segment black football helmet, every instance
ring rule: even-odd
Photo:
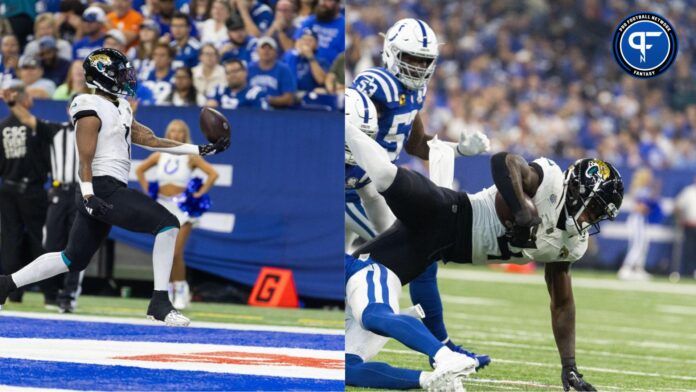
[[[84,60],[83,65],[87,86],[112,94],[120,96],[135,96],[137,81],[135,74],[135,70],[125,55],[117,50],[108,48],[100,48],[90,53]]]
[[[564,204],[566,218],[571,220],[580,234],[591,226],[594,230],[589,235],[600,233],[599,223],[604,220],[613,220],[617,217],[623,198],[624,188],[622,178],[614,166],[601,160],[592,158],[586,158],[578,160],[566,170],[564,183],[566,195]],[[586,212],[586,222],[578,222],[578,219]]]

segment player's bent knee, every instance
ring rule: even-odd
[[[83,254],[76,252],[70,252],[68,250],[61,252],[61,256],[69,271],[72,272],[79,272],[85,270],[89,264],[91,259],[91,255]]]
[[[382,303],[374,303],[367,306],[363,311],[361,319],[364,328],[379,335],[383,335],[385,328],[385,321],[389,318],[393,317],[395,314],[392,308],[388,304]]]
[[[172,214],[168,212],[167,216],[160,224],[155,231],[155,235],[165,232],[172,229],[180,229],[180,223],[178,219]]]

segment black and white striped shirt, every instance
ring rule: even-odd
[[[77,160],[74,128],[69,122],[59,123],[40,120],[37,123],[37,128],[42,127],[47,134],[51,135],[50,155],[51,167],[51,177],[52,181],[62,184],[72,184],[77,182]]]

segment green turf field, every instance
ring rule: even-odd
[[[294,309],[264,308],[239,305],[194,302],[190,308],[183,311],[185,315],[191,318],[192,322],[203,321],[286,326],[294,326],[339,329],[343,329],[344,323],[343,312],[308,309]],[[80,296],[76,314],[87,315],[97,315],[117,317],[144,317],[149,301],[145,299],[87,296]],[[42,295],[37,293],[26,293],[22,304],[8,302],[3,306],[3,310],[41,312],[57,312],[44,309]]]
[[[581,374],[599,390],[628,391],[696,390],[696,285],[693,280],[674,284],[660,278],[647,283],[617,281],[614,275],[577,271],[573,272],[577,326],[577,361]],[[541,271],[533,275],[498,273],[483,267],[449,266],[440,269],[439,279],[448,329],[455,342],[473,350],[491,355],[493,363],[466,381],[467,391],[514,390],[560,390],[560,363],[550,326],[549,300]],[[427,358],[392,341],[376,359],[398,366],[417,369],[429,369]],[[402,307],[410,304],[406,289],[402,296]]]

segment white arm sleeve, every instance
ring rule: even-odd
[[[199,155],[199,148],[197,145],[185,143],[181,145],[172,147],[154,147],[139,145],[143,148],[150,151],[155,151],[164,152],[176,155]]]
[[[370,183],[365,186],[356,190],[361,199],[367,215],[370,221],[374,226],[377,232],[380,233],[386,230],[395,222],[396,218],[388,206],[383,196],[377,192],[376,186],[372,183]]]

